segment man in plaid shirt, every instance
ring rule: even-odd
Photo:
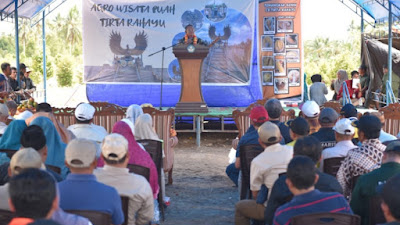
[[[379,168],[381,164],[383,153],[385,150],[386,146],[379,141],[379,137],[381,128],[381,121],[375,116],[371,116],[370,115],[361,117],[357,124],[358,132],[359,139],[362,144],[361,147],[350,150],[341,165],[337,174],[337,178],[339,182],[343,189],[344,196],[349,197],[352,191],[351,182],[353,178],[370,172],[375,169]]]

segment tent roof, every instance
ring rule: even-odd
[[[361,8],[378,23],[386,22],[388,20],[388,16],[389,2],[393,3],[392,4],[392,9],[393,19],[399,21],[400,19],[400,0],[352,0],[353,2]]]
[[[35,16],[43,10],[50,4],[56,0],[17,0],[18,2],[18,16],[22,18],[26,18],[30,19]],[[14,15],[15,5],[14,0],[1,0],[0,3],[0,8],[1,20],[3,20],[12,15],[13,16]]]

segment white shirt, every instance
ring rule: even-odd
[[[323,163],[324,159],[339,157],[346,157],[349,150],[352,149],[359,147],[355,145],[354,145],[352,141],[350,140],[344,140],[346,141],[341,141],[337,143],[334,147],[324,149],[321,156],[322,158],[320,165],[320,168],[324,169],[323,168]]]
[[[270,191],[274,183],[278,178],[280,173],[286,172],[288,165],[293,156],[293,147],[289,146],[282,145],[278,143],[267,147],[263,152],[253,159],[251,163],[250,174],[250,189],[253,191],[258,191],[261,189],[261,185],[264,184]]]
[[[9,196],[8,189],[9,183],[4,184],[6,185],[0,186],[0,208],[1,210],[5,210],[10,211],[10,208],[8,202]]]
[[[75,124],[68,127],[68,131],[69,130],[78,138],[84,138],[95,141],[96,142],[100,144],[108,133],[105,129],[104,127],[96,125],[92,123],[90,124]]]
[[[8,126],[4,123],[2,122],[0,122],[0,134],[4,134],[4,133]]]
[[[125,196],[130,197],[129,206],[128,225],[144,224],[148,224],[153,217],[154,211],[154,201],[151,187],[147,180],[142,176],[131,173],[130,174],[128,168],[119,168],[106,165],[102,168],[99,168],[94,171],[94,175],[95,175],[98,181],[113,187],[117,190],[120,195]]]

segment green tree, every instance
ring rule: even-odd
[[[73,74],[73,70],[72,68],[73,62],[71,58],[67,56],[62,56],[57,58],[57,79],[58,85],[62,86],[60,87],[71,86],[72,84]]]

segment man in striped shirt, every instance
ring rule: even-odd
[[[294,197],[291,201],[278,208],[275,213],[273,225],[286,225],[291,223],[291,219],[296,216],[310,213],[329,212],[334,213],[336,212],[353,214],[348,203],[344,197],[344,196],[336,192],[321,192],[315,189],[314,185],[318,180],[319,177],[316,171],[315,163],[308,157],[304,156],[296,156],[290,162],[287,169],[287,177],[286,182],[290,191],[293,193]]]

